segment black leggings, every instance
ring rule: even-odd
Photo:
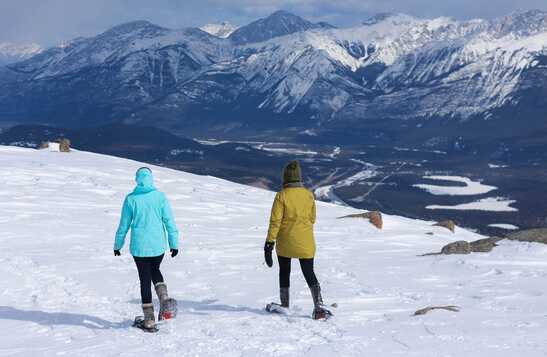
[[[280,269],[279,274],[279,283],[281,288],[286,288],[290,287],[291,260],[291,258],[284,257],[282,256],[278,256],[278,260]],[[314,259],[313,258],[309,259],[299,259],[300,264],[303,274],[308,285],[310,287],[319,285],[316,276],[314,272]]]
[[[152,282],[156,284],[164,281],[163,277],[160,271],[160,266],[164,256],[163,254],[155,257],[134,257],[135,262],[138,270],[139,278],[140,282],[141,298],[142,303],[145,304],[152,303],[152,295],[151,286]]]

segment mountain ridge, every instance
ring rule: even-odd
[[[13,63],[27,59],[43,51],[44,50],[39,44],[35,43],[16,44],[8,42],[3,42],[5,43],[0,43],[0,66],[4,65],[8,65]]]
[[[547,53],[547,13],[540,11],[520,12],[489,21],[485,20],[457,21],[449,18],[421,19],[402,14],[380,15],[366,24],[350,28],[334,28],[315,24],[284,11],[280,11],[240,28],[224,40],[197,29],[172,30],[141,21],[119,25],[95,37],[77,40],[45,51],[27,60],[0,70],[0,120],[14,122],[27,121],[52,123],[53,118],[62,125],[86,126],[121,120],[132,123],[151,124],[172,130],[193,130],[204,133],[205,127],[218,128],[217,134],[279,129],[291,121],[299,133],[312,128],[322,130],[350,127],[386,131],[374,122],[391,121],[391,129],[412,122],[419,127],[434,122],[440,132],[446,121],[467,123],[496,118],[507,108],[519,108],[526,92],[543,90],[547,85],[543,80],[533,82],[526,79],[533,73],[543,73],[543,58]],[[270,25],[270,31],[257,42],[243,35],[250,29]],[[53,100],[42,106],[30,107],[27,103],[41,103],[44,92]],[[534,118],[542,111],[540,102],[535,108]]]

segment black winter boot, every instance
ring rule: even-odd
[[[274,302],[267,304],[266,309],[266,311],[273,313],[286,314],[290,311],[288,311],[289,305],[289,300],[290,296],[288,287],[285,288],[281,287],[280,290],[280,304]]]
[[[328,319],[333,314],[324,306],[323,302],[320,285],[316,285],[309,288],[311,292],[314,304],[314,308],[312,316],[314,320]]]
[[[285,308],[289,308],[290,295],[290,291],[288,287],[286,288],[280,288],[280,298],[281,306]]]

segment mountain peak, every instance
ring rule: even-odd
[[[283,18],[287,17],[292,18],[300,18],[300,17],[296,15],[285,10],[277,10],[268,16],[267,18]]]
[[[224,21],[225,22],[207,24],[199,28],[202,30],[214,36],[222,38],[226,38],[232,34],[236,29],[237,31],[237,26],[235,26],[228,22]]]
[[[144,31],[148,32],[157,33],[163,32],[169,30],[145,20],[137,20],[118,25],[111,28],[102,34],[109,35],[121,35],[136,32],[140,32]]]
[[[333,27],[324,23],[313,23],[289,12],[284,10],[278,10],[267,17],[260,19],[240,28],[232,33],[229,37],[232,41],[238,45],[265,41],[274,38],[312,29]]]
[[[516,11],[510,14],[493,20],[492,23],[494,31],[498,32],[498,34],[503,35],[510,33],[515,33],[521,35],[530,35],[536,33],[547,31],[547,11],[538,10]]]

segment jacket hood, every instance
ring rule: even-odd
[[[145,193],[150,192],[156,190],[154,183],[153,175],[150,169],[146,168],[141,168],[136,172],[135,179],[137,185],[134,190],[135,193]]]

